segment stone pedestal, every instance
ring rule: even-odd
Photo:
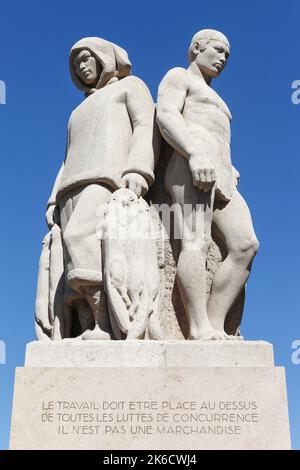
[[[10,448],[15,449],[239,449],[290,449],[290,442],[285,377],[284,368],[274,366],[272,345],[264,342],[120,341],[105,342],[64,340],[60,342],[34,342],[27,346],[25,367],[17,369],[16,374]]]

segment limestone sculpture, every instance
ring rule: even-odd
[[[72,113],[69,121],[66,156],[55,182],[49,202],[46,216],[50,232],[45,238],[40,262],[36,308],[36,331],[39,339],[57,339],[76,336],[85,339],[114,339],[114,332],[119,337],[143,337],[149,316],[153,313],[153,304],[157,296],[158,287],[155,280],[156,256],[152,256],[153,283],[145,281],[142,287],[138,284],[139,272],[136,279],[130,278],[137,283],[129,285],[131,298],[126,297],[128,285],[119,286],[121,290],[113,290],[117,274],[114,263],[109,264],[104,287],[103,257],[109,263],[111,249],[103,256],[99,235],[107,206],[114,191],[124,187],[123,200],[129,200],[131,196],[139,207],[138,198],[146,193],[154,178],[155,142],[155,107],[149,91],[142,80],[130,75],[131,65],[126,51],[113,43],[94,37],[81,39],[72,47],[70,55],[70,70],[73,81],[78,88],[85,93],[86,98]],[[112,330],[108,309],[116,314]],[[124,317],[125,296],[127,301],[128,318]],[[126,269],[123,257],[119,266],[122,271]],[[123,312],[124,324],[119,320]],[[119,301],[120,310],[114,308]],[[108,300],[104,288],[108,288]],[[134,296],[140,297],[133,301]]]
[[[228,312],[244,287],[249,275],[252,261],[258,249],[258,242],[255,235],[249,210],[245,201],[237,189],[239,174],[232,165],[230,150],[230,130],[231,114],[226,104],[211,87],[212,80],[220,75],[226,65],[230,52],[229,40],[221,33],[213,30],[201,30],[193,37],[189,50],[189,65],[188,69],[174,68],[168,72],[159,86],[157,111],[157,121],[162,135],[174,150],[168,164],[165,179],[165,186],[172,198],[175,210],[175,225],[177,232],[182,234],[180,253],[177,265],[177,283],[189,322],[189,339],[242,339],[225,333],[224,326]],[[206,266],[208,250],[211,244],[212,235],[226,246],[227,256],[219,266],[214,276],[208,303],[206,297]]]
[[[70,56],[71,77],[76,85],[87,97],[72,113],[69,121],[66,157],[58,175],[49,201],[46,217],[50,232],[44,239],[40,263],[36,304],[36,331],[39,340],[56,340],[73,337],[85,339],[211,339],[216,340],[243,339],[238,335],[244,297],[244,289],[258,245],[248,207],[237,188],[239,176],[231,161],[230,146],[230,130],[231,114],[226,104],[211,87],[212,79],[220,76],[231,51],[228,40],[223,34],[213,30],[202,30],[193,37],[189,50],[189,68],[173,68],[163,79],[159,88],[156,120],[164,139],[156,170],[157,181],[144,199],[149,187],[153,184],[155,165],[159,152],[160,137],[156,132],[154,103],[146,86],[139,78],[130,75],[131,65],[126,52],[118,46],[99,38],[86,38],[73,45]],[[175,231],[179,242],[174,250],[170,239],[166,250],[160,239],[152,236],[153,222],[156,228],[162,225],[157,212],[149,213],[149,206],[171,204],[175,217]],[[221,255],[217,261],[212,253],[214,245]],[[125,232],[121,237],[114,235]]]
[[[157,339],[162,335],[156,335],[157,313],[157,303],[159,291],[159,279],[154,237],[149,207],[145,201],[129,190],[119,189],[113,193],[106,209],[105,220],[103,227],[102,242],[104,258],[104,282],[106,291],[110,300],[108,304],[112,328],[116,339],[123,339],[125,334],[126,339],[138,339],[143,337],[148,325],[150,337]],[[127,212],[123,211],[126,206]]]

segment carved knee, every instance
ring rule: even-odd
[[[202,239],[192,240],[194,239],[189,240],[187,239],[183,240],[182,245],[182,249],[185,251],[195,251],[199,252],[205,257],[207,256],[209,249],[211,245],[212,241],[211,237],[207,235],[205,235]]]
[[[254,235],[253,237],[242,240],[241,239],[237,245],[238,246],[233,247],[229,250],[229,254],[237,261],[249,264],[252,261],[259,249],[259,243],[256,237]]]

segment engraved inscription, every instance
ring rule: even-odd
[[[125,435],[193,435],[240,435],[248,432],[250,426],[260,422],[258,405],[256,401],[247,401],[117,401],[46,401],[41,403],[41,420],[44,425],[54,425],[58,435]]]

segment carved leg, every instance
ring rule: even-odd
[[[218,237],[222,239],[228,253],[224,261],[221,263],[214,276],[211,293],[208,304],[209,317],[212,325],[220,331],[224,331],[224,323],[229,310],[241,292],[250,274],[251,264],[259,246],[253,227],[250,213],[246,203],[240,194],[236,190],[231,201],[223,207],[219,206],[214,213],[213,224]],[[233,337],[231,339],[240,339],[240,337]]]
[[[87,300],[82,299],[80,300],[75,301],[75,308],[77,312],[79,321],[83,335],[87,330],[93,330],[95,326],[95,321],[91,309],[86,301]]]
[[[208,318],[206,302],[206,259],[211,240],[211,232],[214,198],[214,192],[210,191],[205,193],[193,186],[191,174],[186,160],[179,156],[173,155],[169,165],[166,177],[167,188],[172,197],[175,222],[175,233],[177,237],[181,236],[181,251],[178,262],[176,280],[189,322],[189,340],[212,340],[227,339],[225,332],[220,332],[213,328]]]
[[[85,340],[111,340],[111,326],[109,320],[109,315],[107,307],[106,296],[104,290],[97,287],[84,287],[85,297],[92,311],[95,323],[95,326],[93,330],[89,329],[83,334],[82,339]]]

